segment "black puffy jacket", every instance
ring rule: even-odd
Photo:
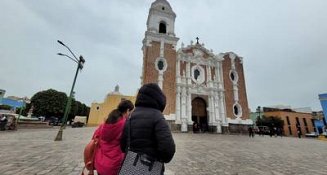
[[[121,141],[121,149],[125,152],[127,144],[129,122],[131,122],[131,139],[130,148],[134,151],[140,153],[144,153],[150,156],[154,157],[163,162],[167,163],[173,158],[175,151],[175,145],[169,128],[165,120],[160,111],[152,108],[136,107],[130,119],[126,122]]]
[[[130,140],[131,140],[130,147],[133,151],[140,153],[144,153],[155,158],[160,161],[167,163],[171,161],[175,153],[175,144],[171,132],[162,112],[165,107],[166,103],[166,99],[160,88],[155,84],[145,84],[139,91],[135,104],[136,107],[130,118],[126,123],[123,132],[121,140],[121,148],[124,153],[127,147],[128,131],[129,126],[132,126],[130,131],[131,135]]]

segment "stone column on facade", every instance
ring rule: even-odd
[[[187,110],[187,112],[188,124],[192,124],[192,97],[191,97],[192,95],[189,88],[187,90],[187,107],[188,105]]]
[[[191,75],[190,66],[190,62],[187,62],[186,65],[186,76],[187,80],[186,84],[191,85]]]
[[[217,133],[222,133],[222,129],[221,126],[222,122],[222,118],[219,110],[219,104],[220,106],[219,101],[218,92],[215,92],[214,94],[215,108],[214,107],[216,117],[217,127]]]
[[[180,111],[181,103],[181,94],[180,96],[181,90],[180,86],[181,82],[180,69],[180,63],[179,59],[177,59],[176,68],[176,119],[175,123],[176,123],[180,124],[181,120],[181,109]]]
[[[222,125],[221,121],[218,121],[217,126],[217,133],[220,134],[222,133]]]
[[[211,73],[211,69],[210,65],[208,65],[206,66],[207,76],[207,87],[212,88],[213,87]]]
[[[210,74],[210,69],[209,65],[206,65],[207,78],[207,82],[210,82],[211,80],[211,74],[210,76],[211,72]]]
[[[217,62],[216,69],[216,74],[218,89],[219,91],[223,90],[223,79],[222,75],[223,77],[222,68],[222,62]]]
[[[215,121],[221,121],[221,118],[219,110],[219,102],[218,93],[216,90],[214,93],[214,105],[215,117]]]
[[[221,67],[220,66],[221,62],[217,62],[216,67],[216,77],[218,82],[221,82],[221,78],[222,79],[220,71]]]
[[[180,87],[181,86],[177,85],[176,94],[176,119],[175,123],[176,123],[180,124],[181,120],[181,116],[180,112],[181,102],[180,104],[181,99],[179,98],[181,98],[180,94],[181,92]]]
[[[213,100],[212,95],[213,94],[209,93],[208,99],[208,103],[209,107],[208,105],[209,119],[209,123],[213,124],[215,116],[214,117],[213,108]]]
[[[184,87],[182,87],[182,95],[181,102],[182,100],[181,107],[181,123],[182,121],[181,127],[181,131],[183,132],[187,132],[188,128],[187,130],[187,125],[186,110],[186,88]]]
[[[221,91],[219,93],[220,105],[221,103],[220,108],[220,114],[222,115],[220,115],[222,119],[223,124],[226,125],[227,123],[226,115],[226,111],[225,100],[224,93],[225,92]]]
[[[176,78],[177,84],[181,83],[180,80],[180,62],[181,61],[177,60],[176,65]]]

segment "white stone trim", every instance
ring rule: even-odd
[[[233,111],[233,115],[237,118],[241,118],[243,113],[242,106],[237,102],[233,104],[233,109],[232,107]],[[235,114],[234,108],[235,106],[238,110],[238,114]]]
[[[155,68],[158,72],[163,73],[167,70],[168,65],[166,59],[163,57],[158,57],[155,61]],[[161,70],[159,70],[158,63],[159,61],[163,61],[164,65],[163,69]]]
[[[199,65],[196,65],[192,67],[191,71],[191,75],[192,81],[198,84],[200,84],[204,83],[205,79],[205,71],[203,67]],[[198,70],[200,74],[199,73],[198,79],[195,79],[194,71],[197,70]]]
[[[229,78],[233,83],[237,83],[239,79],[239,78],[238,74],[236,70],[230,70],[229,73]],[[234,74],[234,80],[232,80],[231,75]]]
[[[227,118],[228,125],[229,124],[240,124],[249,125],[253,125],[253,121],[250,119],[243,120],[240,118],[233,119],[229,118]]]
[[[164,115],[165,119],[167,120],[171,120],[175,121],[176,119],[176,115],[174,114],[170,114],[168,115]]]
[[[158,72],[158,85],[162,90],[163,86],[163,82],[164,80],[163,75],[165,71],[166,71],[168,66],[167,63],[166,59],[163,57],[158,57],[155,62],[155,68]],[[159,61],[163,61],[164,66],[162,70],[159,69],[158,64]]]
[[[164,57],[164,47],[165,45],[164,40],[162,37],[160,44],[160,57]]]

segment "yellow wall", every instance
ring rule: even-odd
[[[110,96],[109,94],[103,103],[92,103],[88,121],[87,126],[97,126],[102,123],[104,122],[108,115],[113,109],[117,108],[118,105],[121,101],[123,99],[129,100],[133,102],[134,105],[136,98],[135,96],[126,96],[122,95],[112,94]]]

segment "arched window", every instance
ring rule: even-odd
[[[195,69],[194,72],[194,76],[195,80],[197,80],[200,74],[200,71],[197,69]]]
[[[159,27],[159,33],[163,33],[166,34],[166,24],[164,22],[160,22]]]

